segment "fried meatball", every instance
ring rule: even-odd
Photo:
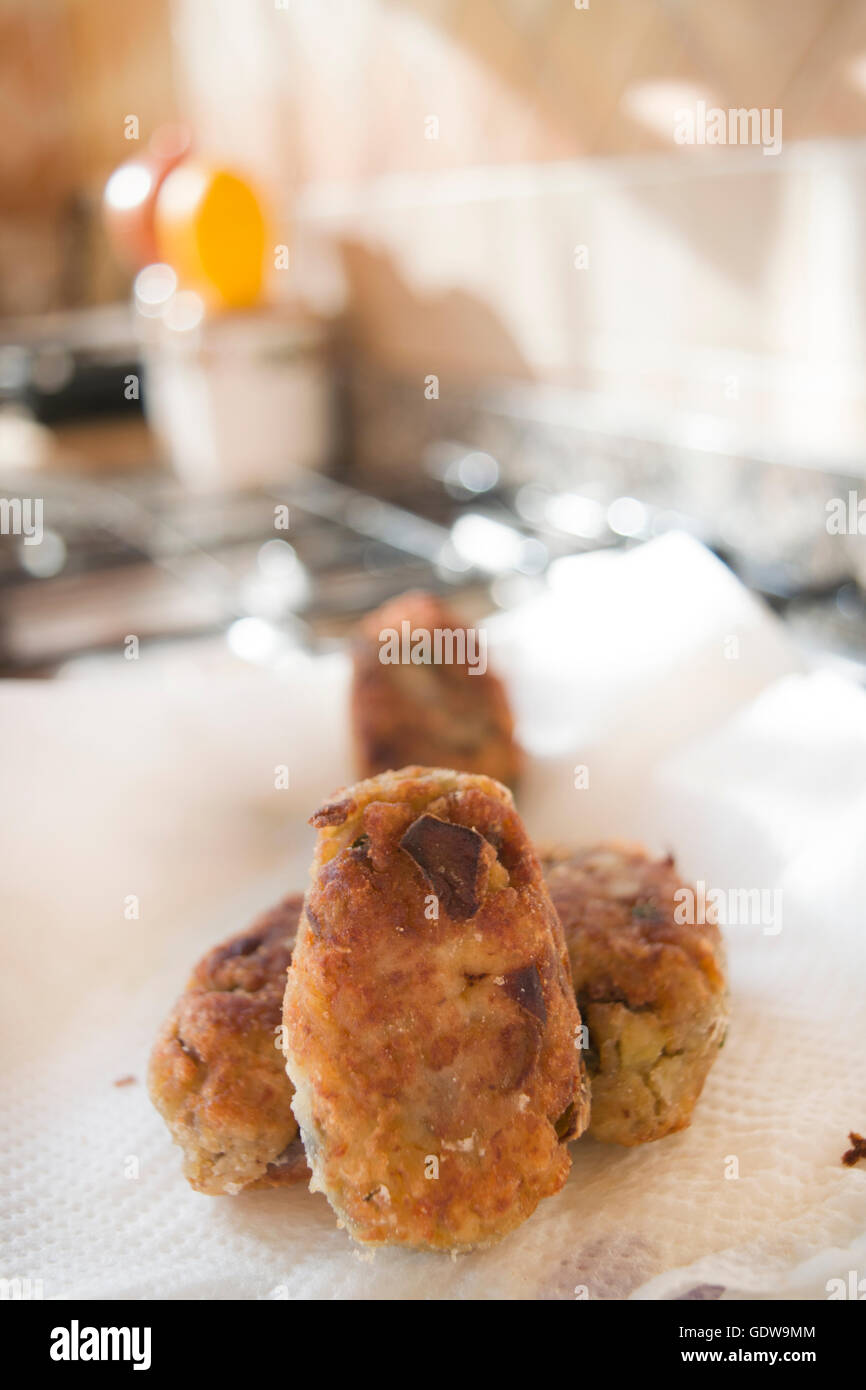
[[[208,1194],[234,1194],[244,1189],[287,1185],[309,1176],[291,1105],[293,1090],[287,1076],[278,1036],[286,978],[303,899],[292,894],[258,918],[246,932],[233,936],[206,955],[195,968],[186,989],[162,1029],[151,1055],[148,1079],[151,1098],[183,1151],[184,1174],[195,1189]]]
[[[708,1073],[723,1042],[727,1024],[727,994],[722,939],[717,925],[692,925],[675,921],[676,892],[685,887],[671,857],[653,861],[641,847],[610,844],[571,853],[552,852],[541,856],[546,880],[563,925],[580,1012],[589,1033],[587,1060],[591,1079],[592,1111],[589,1132],[598,1139],[630,1146],[658,1139],[688,1126]]]
[[[513,719],[503,684],[479,659],[482,649],[472,646],[478,636],[435,596],[413,591],[395,599],[365,618],[353,648],[351,715],[357,760],[363,777],[411,764],[423,764],[485,774],[513,786],[520,769],[521,757],[513,735]],[[399,655],[399,660],[381,660]]]
[[[570,1165],[567,1141],[585,1129],[588,1107],[575,1001],[561,928],[543,882],[539,864],[507,789],[488,777],[410,766],[341,791],[311,818],[319,832],[309,889],[287,982],[284,1011],[286,1059],[296,1092],[293,1104],[313,1175],[311,1190],[322,1190],[350,1234],[361,1242],[459,1251],[492,1243],[515,1227],[564,1184]]]

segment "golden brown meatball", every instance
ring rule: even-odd
[[[284,1017],[288,1070],[297,1091],[293,1102],[313,1176],[312,1189],[323,1191],[352,1236],[363,1242],[458,1250],[491,1243],[514,1228],[564,1183],[570,1164],[567,1142],[586,1128],[587,1108],[577,1012],[561,928],[543,883],[539,864],[507,790],[488,777],[410,766],[341,791],[311,818],[319,833],[309,890],[286,990]]]
[[[162,1029],[151,1056],[148,1081],[151,1097],[184,1154],[184,1174],[195,1189],[210,1194],[234,1194],[246,1188],[284,1186],[309,1176],[291,1105],[293,1090],[286,1074],[278,1036],[286,977],[303,899],[293,894],[257,919],[248,930],[213,949],[196,967],[183,994]]]
[[[588,1063],[592,1093],[591,1134],[599,1139],[628,1146],[655,1140],[688,1126],[702,1087],[724,1039],[727,1023],[727,999],[723,945],[718,926],[677,923],[675,893],[684,886],[671,857],[652,861],[641,847],[610,844],[571,853],[549,853],[541,858],[549,891],[562,921],[579,1007],[589,1033]]]
[[[513,719],[502,681],[485,666],[487,650],[474,646],[479,636],[435,596],[414,591],[396,598],[365,618],[353,648],[354,671],[351,700],[351,715],[357,756],[362,776],[371,776],[389,769],[420,763],[482,773],[512,785],[520,771],[521,757],[513,736]],[[397,634],[400,643],[386,637],[382,634]],[[399,654],[400,661],[381,660]],[[419,660],[402,660],[413,653]]]

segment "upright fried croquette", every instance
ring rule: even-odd
[[[353,736],[362,777],[415,763],[485,774],[513,786],[520,770],[521,756],[513,736],[513,719],[502,681],[486,666],[486,651],[475,629],[468,628],[439,598],[420,592],[411,592],[394,599],[364,619],[352,650],[354,671],[351,698]]]
[[[658,1139],[688,1126],[708,1073],[724,1040],[728,1020],[724,952],[718,926],[676,921],[677,891],[684,887],[671,857],[653,861],[641,847],[612,844],[573,852],[546,854],[542,860],[547,884],[563,926],[580,1011],[589,1033],[588,1063],[592,1093],[591,1134],[598,1139],[629,1146]]]
[[[539,864],[507,789],[488,777],[410,766],[343,789],[311,818],[319,832],[312,875],[287,984],[284,1011],[287,1066],[296,1091],[293,1103],[313,1175],[311,1188],[322,1191],[353,1237],[361,1242],[456,1250],[489,1244],[513,1229],[564,1182],[570,1166],[567,1142],[586,1127],[588,1112],[577,1012],[561,928],[543,882]]]
[[[159,1035],[151,1056],[148,1079],[151,1098],[183,1151],[184,1172],[192,1187],[209,1194],[234,1194],[246,1188],[285,1186],[309,1176],[291,1105],[292,1091],[278,1039],[286,977],[303,900],[300,895],[290,895],[257,919],[247,931],[222,943],[201,960]]]

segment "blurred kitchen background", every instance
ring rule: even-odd
[[[472,612],[507,606],[533,592],[562,557],[684,529],[704,541],[781,614],[803,650],[866,679],[866,499],[860,535],[856,506],[866,495],[866,4],[850,0],[365,0],[0,0],[0,498],[43,501],[41,541],[18,534],[8,504],[0,537],[0,674],[48,676],[117,652],[131,633],[151,652],[180,639],[233,660],[272,662],[287,643],[324,647],[361,612],[410,585],[454,592]],[[781,109],[783,146],[678,144],[677,113],[701,107]],[[844,499],[848,521],[841,535],[827,528],[832,499]]]

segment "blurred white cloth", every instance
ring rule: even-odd
[[[147,1098],[143,1080],[150,1041],[198,955],[288,888],[303,888],[313,838],[305,820],[322,796],[353,776],[346,727],[347,664],[341,656],[294,659],[277,673],[244,668],[210,677],[144,658],[102,678],[0,687],[3,822],[0,1161],[4,1237],[1,1276],[42,1279],[45,1297],[470,1298],[676,1297],[706,1284],[726,1297],[825,1297],[828,1279],[866,1276],[866,1165],[848,1170],[840,1162],[850,1129],[866,1131],[866,952],[861,881],[866,849],[866,694],[831,676],[802,674],[779,629],[718,562],[690,540],[672,536],[622,556],[591,556],[559,565],[549,593],[491,622],[491,654],[508,679],[531,758],[519,804],[534,835],[569,842],[619,834],[678,851],[689,874],[717,887],[781,889],[782,931],[730,927],[733,1024],[689,1131],[630,1152],[582,1140],[566,1188],[497,1248],[457,1259],[384,1249],[372,1259],[354,1249],[322,1198],[300,1190],[211,1199],[187,1189],[178,1153]],[[281,766],[289,768],[289,789],[274,786]],[[577,766],[587,769],[589,787],[574,786]]]

